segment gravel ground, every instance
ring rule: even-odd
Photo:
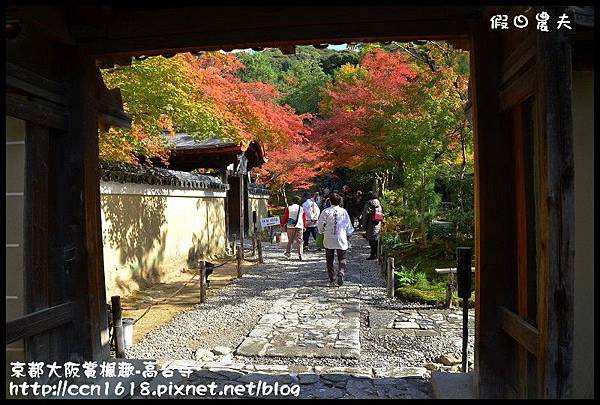
[[[299,287],[303,286],[302,274],[296,274],[293,270],[294,261],[284,259],[282,246],[265,243],[263,248],[265,264],[251,268],[242,278],[220,289],[219,294],[210,298],[205,304],[178,315],[169,323],[154,330],[127,351],[127,357],[159,360],[194,359],[197,348],[211,349],[217,346],[225,346],[235,349],[254,327],[259,319],[271,307],[271,302],[279,298],[289,296]],[[436,310],[432,306],[387,299],[385,295],[385,280],[379,275],[379,268],[376,262],[363,260],[368,254],[368,245],[360,235],[354,235],[351,240],[353,245],[348,257],[348,279],[361,284],[361,360],[345,359],[252,357],[234,356],[233,361],[254,364],[299,364],[315,366],[354,366],[375,367],[422,366],[443,354],[461,352],[461,335],[453,332],[439,336],[415,337],[390,334],[374,334],[369,327],[368,318],[371,309],[426,310]],[[325,279],[323,252],[305,252],[305,261],[314,263],[315,271],[322,271]],[[471,335],[469,351],[472,363],[473,339]]]

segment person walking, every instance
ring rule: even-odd
[[[377,259],[378,245],[380,240],[383,217],[383,211],[376,192],[370,191],[367,196],[367,201],[365,204],[362,215],[362,224],[366,232],[365,236],[369,242],[370,248],[370,255],[366,260],[372,260]]]
[[[305,230],[303,235],[304,243],[304,248],[308,250],[310,236],[312,235],[315,240],[317,236],[317,222],[320,214],[320,210],[316,201],[312,198],[310,192],[305,192],[304,196],[306,200],[302,207],[306,215],[306,221]],[[319,195],[315,192],[315,196]]]
[[[316,203],[320,211],[323,202],[323,199],[320,193],[318,191],[316,192],[315,192],[312,198],[315,203]]]
[[[361,190],[358,190],[355,195],[354,198],[354,216],[356,219],[358,228],[362,229],[362,214],[364,207],[364,205],[363,194]]]
[[[344,207],[344,199],[338,190],[333,190],[325,200],[324,205],[324,209],[328,208],[332,206],[331,200],[331,196],[332,196],[335,194],[337,194],[340,199],[339,207]]]
[[[330,285],[335,285],[336,280],[339,287],[343,284],[347,268],[346,253],[349,247],[348,238],[354,231],[347,212],[344,208],[340,207],[341,197],[339,194],[334,192],[330,197],[331,206],[323,211],[318,220],[317,227],[320,234],[323,234],[323,242],[326,253],[326,257],[327,269]],[[336,278],[334,267],[334,256],[337,253],[339,267]]]
[[[342,196],[344,203],[342,206],[348,212],[351,223],[354,228],[355,211],[354,202],[354,197],[352,194],[350,186],[344,185],[342,188],[343,196]]]
[[[329,207],[325,205],[329,202],[328,199],[331,193],[331,191],[327,188],[326,187],[323,191],[319,207],[321,211]]]
[[[298,247],[297,248],[298,256],[299,260],[303,260],[303,247],[302,236],[306,222],[306,215],[301,205],[301,199],[298,195],[293,198],[293,205],[287,206],[280,226],[287,231],[288,241],[285,256],[290,258],[291,252],[292,244],[296,243]]]

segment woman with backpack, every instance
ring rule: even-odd
[[[366,231],[365,237],[369,241],[370,249],[370,255],[366,260],[372,260],[377,259],[378,244],[380,239],[382,222],[384,218],[383,211],[376,192],[370,191],[367,196],[367,201],[365,204],[362,215],[362,223],[363,227]]]
[[[301,199],[298,195],[293,198],[293,204],[287,207],[285,211],[284,216],[281,223],[281,227],[287,231],[288,241],[285,256],[290,258],[292,244],[296,243],[298,247],[298,256],[299,260],[303,260],[303,233],[305,229],[306,219],[306,215],[301,205]]]

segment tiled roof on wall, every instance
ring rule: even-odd
[[[249,183],[248,185],[248,189],[249,193],[261,195],[270,195],[271,191],[267,188],[262,185],[261,185],[254,183]]]
[[[222,183],[219,177],[172,170],[143,165],[135,165],[123,163],[116,163],[100,162],[101,179],[105,181],[113,181],[123,183],[153,184],[157,185],[172,186],[188,189],[200,189],[224,191],[229,190],[229,185]]]

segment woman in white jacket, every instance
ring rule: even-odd
[[[293,204],[286,208],[281,224],[282,229],[286,230],[288,237],[288,242],[285,254],[286,257],[290,257],[292,245],[296,242],[299,261],[303,259],[303,244],[302,237],[307,221],[306,214],[301,205],[301,200],[299,196],[295,196],[293,200]]]
[[[327,269],[330,283],[333,286],[336,280],[336,275],[334,269],[334,256],[337,251],[339,269],[337,275],[337,284],[341,286],[343,283],[347,266],[346,253],[349,247],[348,238],[354,231],[348,213],[344,208],[340,207],[341,197],[338,193],[333,193],[330,198],[332,206],[322,211],[318,221],[317,226],[319,233],[324,235],[323,242],[326,252]]]

